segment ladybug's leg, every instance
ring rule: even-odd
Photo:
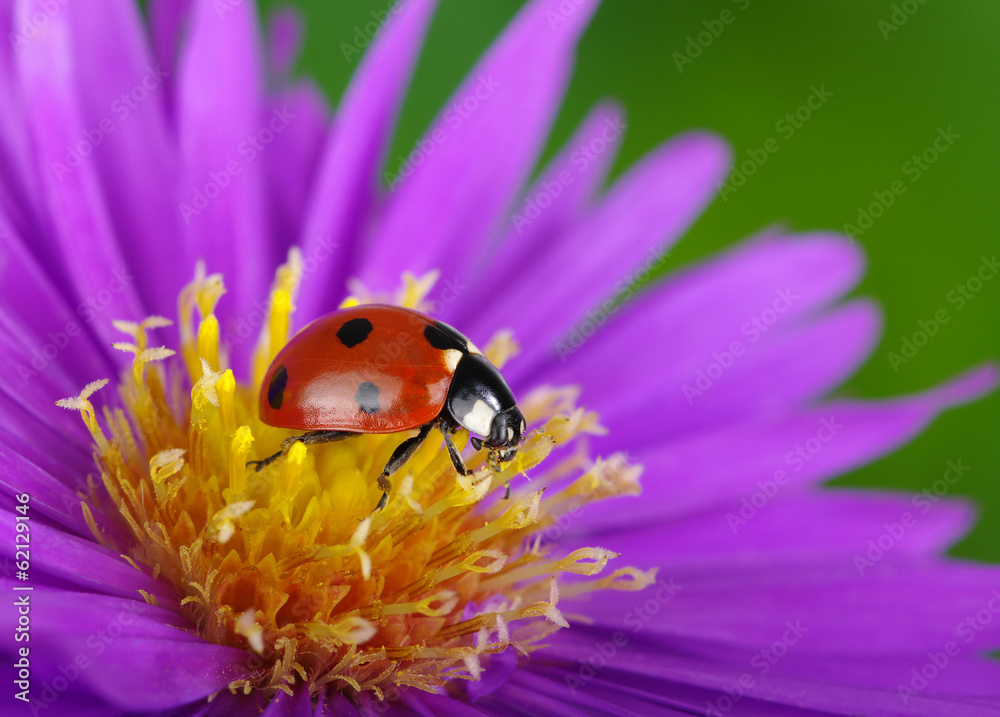
[[[376,512],[385,507],[391,487],[388,477],[400,470],[403,466],[413,455],[425,440],[434,424],[430,422],[420,427],[418,434],[402,442],[395,450],[378,478],[378,487],[383,490],[383,495],[376,508]]]
[[[457,447],[452,438],[452,431],[455,429],[448,430],[449,426],[441,425],[442,432],[447,449],[455,470],[460,474],[465,476],[472,475],[474,471],[467,468]]]
[[[247,461],[247,466],[255,466],[257,473],[285,454],[296,443],[302,443],[306,445],[334,442],[358,435],[352,432],[327,430],[329,431],[313,431],[297,436],[289,437],[282,442],[280,451],[264,459],[255,461]]]

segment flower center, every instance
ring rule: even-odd
[[[58,405],[80,411],[92,434],[102,483],[86,497],[82,507],[96,539],[174,587],[198,634],[207,640],[248,650],[250,675],[230,685],[230,690],[285,690],[302,681],[312,690],[371,691],[380,699],[391,689],[406,686],[434,690],[457,678],[478,679],[492,655],[512,647],[526,656],[553,632],[569,625],[557,603],[599,589],[638,590],[653,582],[654,574],[627,567],[597,578],[615,553],[594,547],[556,555],[554,541],[585,503],[638,491],[639,469],[617,454],[606,460],[586,458],[585,436],[600,431],[596,415],[575,407],[575,389],[545,387],[528,394],[520,405],[532,431],[514,460],[495,475],[478,452],[467,457],[473,476],[457,475],[436,432],[396,476],[386,508],[372,513],[381,493],[373,479],[404,436],[364,435],[334,444],[294,447],[260,474],[246,467],[246,461],[270,455],[291,432],[262,424],[257,415],[257,389],[269,363],[285,343],[302,264],[295,249],[277,274],[253,363],[251,385],[236,382],[220,343],[214,308],[225,291],[221,277],[200,270],[178,299],[182,363],[169,348],[149,348],[149,331],[171,324],[163,317],[114,324],[133,339],[115,346],[135,356],[119,387],[123,408],[105,409],[102,429],[88,396],[108,382],[90,383],[79,396]],[[395,302],[418,310],[435,277],[408,277]],[[120,515],[131,541],[118,545],[98,525],[93,510]],[[483,352],[498,366],[517,351],[509,332],[500,332]],[[571,443],[578,447],[527,480],[518,476],[535,467],[557,446]],[[463,430],[455,438],[461,449],[469,438]]]

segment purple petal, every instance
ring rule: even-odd
[[[171,590],[123,560],[120,555],[89,540],[78,538],[67,534],[61,530],[31,521],[32,560],[30,570],[44,572],[85,589],[123,598],[137,599],[141,597],[138,591],[142,590],[155,595],[161,607],[180,612],[180,607]],[[16,515],[6,510],[0,510],[0,522],[14,535]],[[15,545],[0,547],[0,553],[14,558]],[[28,503],[29,521],[32,506]]]
[[[177,291],[191,276],[192,265],[178,258],[176,239],[182,232],[174,189],[178,171],[177,154],[166,118],[167,81],[173,73],[173,67],[155,62],[149,49],[138,6],[133,3],[111,4],[104,13],[72,4],[66,7],[72,34],[74,82],[79,96],[84,128],[98,128],[104,135],[90,157],[107,203],[107,211],[125,261],[135,275],[135,288],[148,312],[170,316],[176,311]]]
[[[483,676],[478,680],[465,683],[465,692],[469,700],[474,702],[491,693],[504,684],[518,667],[519,654],[515,648],[509,648],[500,653],[488,656],[483,662]]]
[[[460,284],[457,277],[445,277],[440,288],[430,294],[438,300],[438,309],[433,313],[443,320],[461,326],[474,323],[474,316],[485,306],[492,302],[510,280],[543,255],[553,250],[557,236],[568,230],[604,182],[616,155],[620,138],[610,141],[604,139],[617,134],[617,127],[624,124],[624,110],[616,104],[604,103],[594,108],[583,121],[575,133],[527,192],[521,204],[514,207],[503,240],[487,254],[480,256],[473,270],[477,278],[466,286],[458,285],[448,294],[442,294],[449,281]]]
[[[55,400],[78,394],[80,390],[89,380],[80,376],[71,351],[78,347],[85,356],[89,337],[80,322],[71,320],[54,332],[39,337],[29,318],[23,319],[8,311],[0,303],[0,389],[14,400],[23,402],[31,413],[55,413],[49,410]],[[91,368],[107,376],[115,372],[109,367],[94,369],[93,364]],[[94,351],[89,358],[94,358]]]
[[[0,489],[11,497],[26,493],[30,496],[30,505],[32,510],[36,510],[81,536],[89,536],[90,532],[83,517],[79,498],[73,490],[13,451],[7,446],[0,442]]]
[[[298,58],[302,43],[303,25],[301,14],[297,9],[289,7],[281,7],[276,10],[268,20],[268,54],[271,77],[277,80],[285,78],[290,72]]]
[[[46,211],[39,173],[29,136],[26,113],[20,83],[19,71],[16,61],[18,52],[28,40],[23,34],[24,23],[15,23],[14,0],[4,0],[0,5],[0,32],[12,41],[0,47],[0,105],[4,110],[0,115],[0,238],[16,233],[26,236],[37,235]],[[50,248],[48,241],[39,241],[27,246],[38,257],[45,256]]]
[[[633,450],[654,443],[780,413],[799,406],[811,404],[852,375],[876,345],[881,317],[873,303],[858,299],[808,324],[801,323],[756,342],[740,342],[740,348],[734,348],[734,341],[725,346],[701,343],[696,332],[689,329],[647,340],[643,352],[619,352],[617,357],[605,350],[599,352],[607,364],[621,367],[600,382],[589,380],[597,366],[589,355],[587,362],[571,362],[560,379],[587,386],[581,398],[583,404],[600,412],[602,421],[610,430],[611,438],[598,444]],[[663,417],[640,434],[628,432],[635,423],[635,416],[652,414]],[[657,356],[657,366],[649,366],[649,356]],[[618,343],[618,347],[640,345],[636,343]],[[718,375],[713,371],[725,365]],[[638,341],[639,335],[626,337]],[[612,344],[602,342],[602,349]]]
[[[13,395],[22,395],[16,385],[38,384],[35,374],[60,373],[66,379],[49,379],[60,386],[76,385],[71,391],[55,397],[61,398],[76,394],[82,386],[93,380],[113,375],[118,370],[107,358],[107,353],[95,339],[91,326],[98,316],[83,303],[74,312],[64,299],[43,266],[39,264],[22,241],[14,236],[0,237],[0,323],[4,331],[5,345],[0,353],[9,360],[19,357],[13,370],[0,373],[0,386]],[[69,348],[74,360],[58,360],[60,353]],[[52,394],[44,394],[37,400],[46,402]]]
[[[307,215],[310,210],[309,198],[316,180],[323,146],[328,134],[329,110],[326,100],[318,88],[311,83],[300,83],[279,93],[274,99],[274,104],[284,108],[294,119],[296,129],[276,134],[272,144],[260,159],[266,166],[265,180],[270,204],[270,235],[273,239],[272,258],[276,261],[284,261],[289,248],[302,234]],[[306,255],[306,269],[313,268],[318,257]],[[262,121],[262,127],[269,118],[265,117]]]
[[[498,714],[495,712],[476,705],[470,705],[460,700],[444,695],[422,693],[408,698],[407,704],[418,699],[422,706],[438,717],[479,717],[486,715]]]
[[[299,686],[291,696],[284,692],[279,692],[270,702],[260,717],[312,717],[313,711],[308,686]]]
[[[504,685],[494,697],[496,704],[489,706],[491,714],[506,715],[531,715],[535,717],[583,717],[594,714],[616,714],[613,712],[593,712],[589,711],[585,712],[572,705],[569,700],[561,699],[561,695],[554,695],[551,688],[543,690],[527,689],[511,681]]]
[[[66,411],[64,416],[59,414],[66,409],[59,409],[55,406],[39,407],[32,411],[24,401],[14,399],[0,392],[0,441],[11,450],[61,480],[65,480],[85,475],[93,468],[92,439],[79,416]]]
[[[558,244],[523,267],[508,291],[497,294],[492,301],[482,306],[476,316],[477,326],[511,328],[525,347],[519,370],[524,372],[551,352],[553,342],[570,330],[589,310],[595,310],[654,266],[662,251],[672,245],[698,216],[715,193],[717,184],[724,176],[731,158],[727,146],[712,135],[691,134],[672,141],[649,156],[616,183],[602,203],[556,240]],[[524,310],[528,306],[560,306],[559,313]]]
[[[325,696],[321,705],[322,711],[317,710],[316,717],[353,717],[361,714],[355,705],[344,695],[338,691],[327,690]]]
[[[604,698],[596,696],[589,691],[567,689],[567,677],[578,677],[570,671],[554,680],[527,670],[521,670],[515,675],[509,688],[503,690],[501,699],[514,696],[510,693],[525,690],[554,697],[559,701],[578,708],[588,715],[594,714],[623,716],[640,714],[644,715],[663,714],[685,714],[672,709],[665,709],[648,701],[630,700],[629,696],[618,690]]]
[[[515,380],[535,374],[542,380],[558,380],[564,367],[579,360],[583,367],[606,366],[604,357],[613,350],[621,361],[623,343],[642,335],[643,343],[656,340],[662,349],[668,342],[684,349],[690,339],[717,352],[727,350],[734,341],[748,342],[754,336],[752,320],[779,301],[781,326],[788,326],[845,294],[859,281],[863,270],[863,256],[855,245],[840,235],[813,234],[794,237],[768,237],[748,240],[734,248],[664,279],[661,284],[644,292],[615,312],[601,313],[568,334],[562,344],[545,348],[550,364],[537,368],[532,361],[518,357],[504,373]],[[601,382],[606,372],[594,377],[592,367],[585,375],[582,370],[571,377],[588,385]]]
[[[884,559],[893,561],[943,553],[968,532],[975,514],[967,501],[930,499],[910,495],[882,494],[851,490],[801,490],[777,484],[767,476],[744,495],[713,510],[693,513],[641,529],[629,529],[620,523],[600,534],[601,545],[626,555],[629,563],[644,567],[669,565],[671,569],[716,565],[767,565],[793,563],[822,565],[847,560],[870,549],[869,542],[879,539],[888,527],[906,522],[905,539],[897,540]],[[595,542],[587,520],[579,525],[582,536],[573,538],[572,545]]]
[[[181,35],[189,19],[193,0],[149,0],[149,22],[157,61],[164,67],[175,68]]]
[[[997,370],[988,366],[960,377],[932,391],[903,399],[873,403],[835,401],[818,408],[773,419],[737,424],[713,432],[691,435],[637,452],[635,458],[647,468],[642,499],[617,501],[588,516],[588,525],[594,528],[612,526],[621,521],[634,525],[659,522],[668,517],[685,515],[710,506],[730,506],[759,488],[757,482],[779,478],[791,486],[814,483],[834,477],[892,451],[922,431],[941,411],[981,395],[996,385]],[[628,430],[639,432],[648,418],[637,416]]]
[[[247,655],[242,650],[207,643],[185,631],[187,624],[169,611],[140,602],[90,594],[61,591],[36,590],[31,593],[32,616],[31,649],[38,657],[34,679],[50,681],[60,674],[57,666],[74,664],[78,654],[86,657],[87,667],[80,667],[78,680],[101,698],[127,711],[165,710],[202,699],[249,673],[246,667]],[[9,582],[2,586],[10,594]]]
[[[409,175],[391,164],[390,196],[370,246],[358,266],[358,274],[367,286],[376,291],[395,290],[403,270],[419,274],[438,268],[445,277],[467,278],[471,262],[501,225],[502,220],[534,168],[568,82],[575,44],[598,4],[593,2],[580,6],[562,22],[552,23],[551,13],[558,14],[559,0],[536,0],[523,9],[453,95],[412,156],[427,155]],[[415,238],[421,251],[414,252]]]
[[[771,665],[763,656],[756,662],[729,659],[731,648],[726,647],[723,655],[705,658],[691,642],[681,642],[678,649],[646,634],[626,633],[627,647],[617,651],[611,661],[607,661],[590,681],[580,679],[581,671],[591,657],[599,654],[599,646],[612,639],[611,630],[582,627],[560,632],[551,649],[543,654],[569,661],[572,666],[569,675],[579,681],[552,687],[552,693],[579,690],[601,694],[619,692],[626,696],[637,696],[655,703],[674,706],[687,714],[793,715],[816,714],[863,714],[948,716],[953,715],[994,715],[998,712],[985,700],[953,695],[938,695],[933,688],[902,701],[897,690],[831,683],[815,679],[777,676],[771,670],[761,671],[759,664]],[[555,678],[566,677],[563,664],[555,667],[533,666],[532,670]],[[786,662],[793,662],[790,650]],[[770,639],[762,648],[770,647]]]
[[[986,652],[1000,646],[1000,571],[994,566],[969,565],[937,559],[906,561],[871,560],[873,567],[859,566],[853,557],[843,559],[839,565],[816,565],[728,566],[724,569],[673,569],[645,594],[607,592],[595,593],[585,613],[597,624],[624,630],[637,620],[649,633],[742,645],[757,650],[781,638],[789,622],[809,637],[796,642],[796,654],[916,654],[945,645],[950,640],[962,641],[974,653]],[[628,611],[648,603],[652,607],[640,617]],[[964,623],[983,609],[986,617],[971,626]]]
[[[337,113],[333,130],[329,134],[311,199],[311,206],[300,241],[305,258],[315,260],[315,268],[303,281],[297,304],[297,320],[304,323],[337,305],[343,296],[348,261],[357,238],[362,232],[374,209],[378,191],[378,174],[427,27],[437,0],[409,0],[382,29],[355,74]]]
[[[296,131],[280,107],[265,103],[263,96],[262,53],[259,43],[256,10],[252,1],[233,5],[198,0],[193,7],[188,34],[179,63],[177,97],[178,126],[183,164],[179,216],[186,236],[177,248],[180,262],[192,273],[195,258],[204,258],[209,272],[223,272],[229,296],[219,304],[218,312],[222,335],[235,333],[239,319],[249,311],[253,301],[266,298],[276,261],[266,235],[267,215],[263,177],[266,165],[258,156],[274,148],[260,143],[263,135],[273,137],[277,131]],[[251,347],[237,347],[232,364],[242,369]]]
[[[79,102],[73,74],[70,70],[73,60],[70,51],[72,44],[68,13],[57,13],[52,16],[45,35],[26,45],[19,56],[20,75],[38,163],[42,168],[41,181],[46,200],[53,241],[68,272],[77,300],[98,302],[108,317],[138,319],[145,315],[133,283],[127,277],[125,260],[119,248],[95,163],[84,158],[74,168],[65,147],[88,141],[85,134],[90,130]],[[95,332],[110,344],[120,338],[109,322],[99,321],[95,323]],[[44,11],[39,0],[23,4],[24,14]]]
[[[261,715],[269,702],[269,698],[261,691],[255,691],[248,695],[238,693],[234,695],[227,690],[223,690],[214,696],[210,702],[203,702],[199,705],[181,709],[176,717],[244,717],[248,715]],[[169,717],[174,717],[172,712]]]

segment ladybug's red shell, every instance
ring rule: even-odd
[[[261,388],[259,404],[261,419],[269,425],[296,430],[337,430],[362,433],[392,433],[422,426],[438,417],[444,407],[457,362],[463,351],[479,352],[456,331],[417,312],[395,306],[365,305],[333,312],[307,325],[279,352],[269,368]]]

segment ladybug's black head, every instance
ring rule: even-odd
[[[456,368],[447,400],[447,409],[456,423],[483,438],[472,437],[471,441],[477,450],[485,446],[497,462],[506,462],[513,458],[525,432],[525,421],[507,384],[494,366],[480,354],[469,354],[464,355]]]
[[[523,416],[516,405],[496,413],[492,420],[489,438],[484,443],[495,452],[498,460],[504,462],[511,460],[516,454],[516,450],[522,439],[526,425]]]

